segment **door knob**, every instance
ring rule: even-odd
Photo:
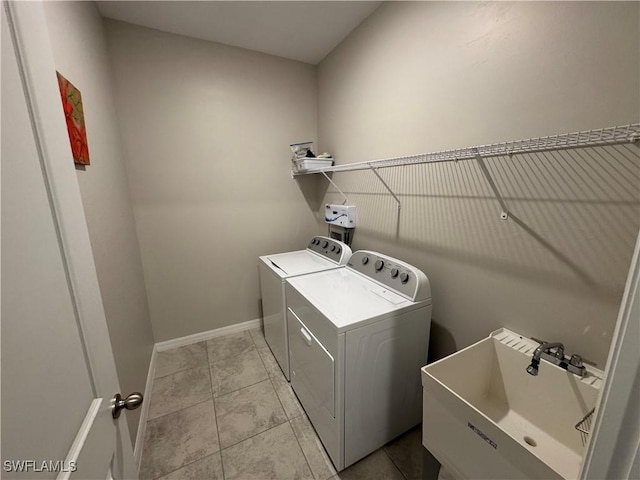
[[[137,409],[141,405],[143,401],[143,395],[138,392],[134,392],[129,395],[123,399],[119,393],[115,394],[113,398],[112,413],[113,418],[115,419],[119,418],[122,409],[133,410]]]

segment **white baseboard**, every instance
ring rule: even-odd
[[[260,326],[263,321],[259,318],[241,323],[203,332],[158,343],[154,345],[150,362],[144,394],[145,401],[143,401],[134,450],[134,460],[136,466],[139,472],[141,462],[148,415],[155,374],[157,354],[160,352],[179,347],[189,345],[214,338],[243,331]]]
[[[134,460],[138,473],[140,468],[145,435],[149,409],[151,401],[151,396],[153,385],[153,381],[155,374],[157,354],[157,346],[154,345],[151,356],[147,378],[145,387],[144,396],[145,401],[143,402],[136,438],[134,450]]]
[[[155,345],[157,351],[160,352],[179,347],[189,345],[214,338],[226,335],[243,331],[260,326],[262,320],[260,318],[236,324],[191,335],[157,343]]]

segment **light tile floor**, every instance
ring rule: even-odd
[[[321,480],[388,479],[393,480],[420,479],[422,471],[420,427],[416,427],[347,469],[337,474],[300,404],[277,364],[259,327],[251,330],[225,336],[159,353],[150,403],[140,474],[142,480],[163,479],[199,480],[300,479]]]

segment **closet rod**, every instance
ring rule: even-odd
[[[323,172],[340,172],[375,169],[429,163],[477,159],[478,155],[483,158],[511,155],[516,154],[563,150],[577,148],[609,146],[636,142],[640,140],[640,123],[562,134],[471,147],[376,160],[345,164],[293,173],[293,176],[313,174]]]

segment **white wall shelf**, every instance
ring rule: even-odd
[[[314,174],[323,172],[342,172],[384,168],[427,163],[468,160],[475,160],[479,154],[482,158],[510,155],[521,153],[530,153],[588,147],[606,146],[636,142],[640,140],[640,123],[561,134],[471,147],[376,160],[337,165],[320,169],[311,169],[304,172],[293,172],[294,176]]]
[[[292,172],[293,177],[316,174],[322,174],[337,188],[335,184],[326,174],[332,172],[346,172],[366,170],[371,170],[395,199],[400,210],[401,202],[397,196],[378,174],[377,169],[431,163],[470,160],[476,160],[480,167],[502,209],[500,218],[505,221],[508,217],[508,209],[497,187],[484,163],[484,159],[501,156],[592,147],[599,147],[633,143],[640,141],[640,123],[603,128],[506,142],[405,156],[331,166],[319,169],[310,169],[304,172]],[[346,196],[338,189],[343,196],[346,201]]]

